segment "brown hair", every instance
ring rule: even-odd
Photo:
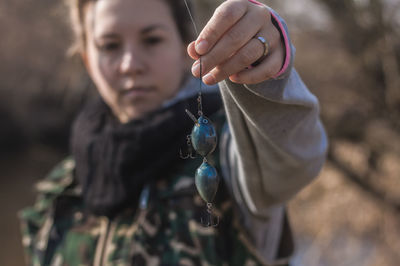
[[[85,12],[85,8],[88,3],[99,1],[97,0],[66,0],[68,6],[70,11],[70,20],[72,29],[74,33],[74,40],[70,52],[74,54],[74,53],[83,52],[86,44],[86,35],[84,27]],[[169,7],[183,42],[187,44],[191,42],[195,38],[189,14],[185,5],[184,0],[164,0]],[[192,7],[190,1],[187,1],[190,9],[193,14]]]

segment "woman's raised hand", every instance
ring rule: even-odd
[[[201,56],[203,80],[206,84],[211,85],[228,78],[233,82],[245,84],[255,84],[269,79],[279,72],[282,67],[284,61],[285,53],[284,45],[278,30],[271,22],[271,15],[267,7],[252,0],[227,0],[216,9],[213,15],[195,41],[189,44],[188,49],[188,53],[195,61],[192,67],[193,76],[200,77],[200,60],[198,60]],[[267,42],[267,48],[258,37],[263,37]],[[259,63],[255,66],[250,66],[256,62]]]

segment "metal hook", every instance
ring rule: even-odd
[[[202,217],[201,220],[201,224],[206,227],[211,227],[209,226],[216,227],[219,225],[219,217],[213,214],[212,211],[212,205],[211,203],[207,203],[207,217],[205,222]]]
[[[190,151],[186,154],[188,155],[183,155],[181,148],[180,151],[180,158],[183,159],[189,159],[187,158],[193,159],[197,157],[194,157],[192,152]]]
[[[181,148],[180,151],[180,157],[183,159],[189,159],[187,158],[193,159],[197,157],[193,156],[193,152],[191,142],[191,136],[189,135],[187,135],[187,141],[188,151],[187,155],[183,155]]]

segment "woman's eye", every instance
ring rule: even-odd
[[[100,49],[104,51],[108,51],[109,52],[114,51],[120,48],[120,44],[116,42],[109,42],[111,43],[107,43],[100,45]]]
[[[144,43],[147,45],[152,46],[160,43],[164,40],[160,37],[148,37],[144,39]]]

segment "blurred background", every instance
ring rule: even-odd
[[[289,27],[292,40],[297,49],[295,65],[310,90],[319,97],[321,104],[321,115],[330,138],[329,158],[318,179],[296,196],[289,204],[291,219],[296,236],[297,252],[293,259],[299,265],[328,265],[395,266],[400,265],[400,42],[400,0],[271,0],[264,2],[277,10],[285,19]],[[2,35],[0,43],[0,214],[0,265],[24,265],[17,211],[33,202],[35,196],[34,183],[46,174],[53,165],[68,154],[68,142],[71,121],[86,98],[94,93],[94,88],[78,58],[68,57],[66,52],[71,42],[71,32],[68,26],[67,13],[62,1],[44,0],[0,1],[0,31]],[[199,22],[202,26],[220,1],[210,0],[197,0]]]

